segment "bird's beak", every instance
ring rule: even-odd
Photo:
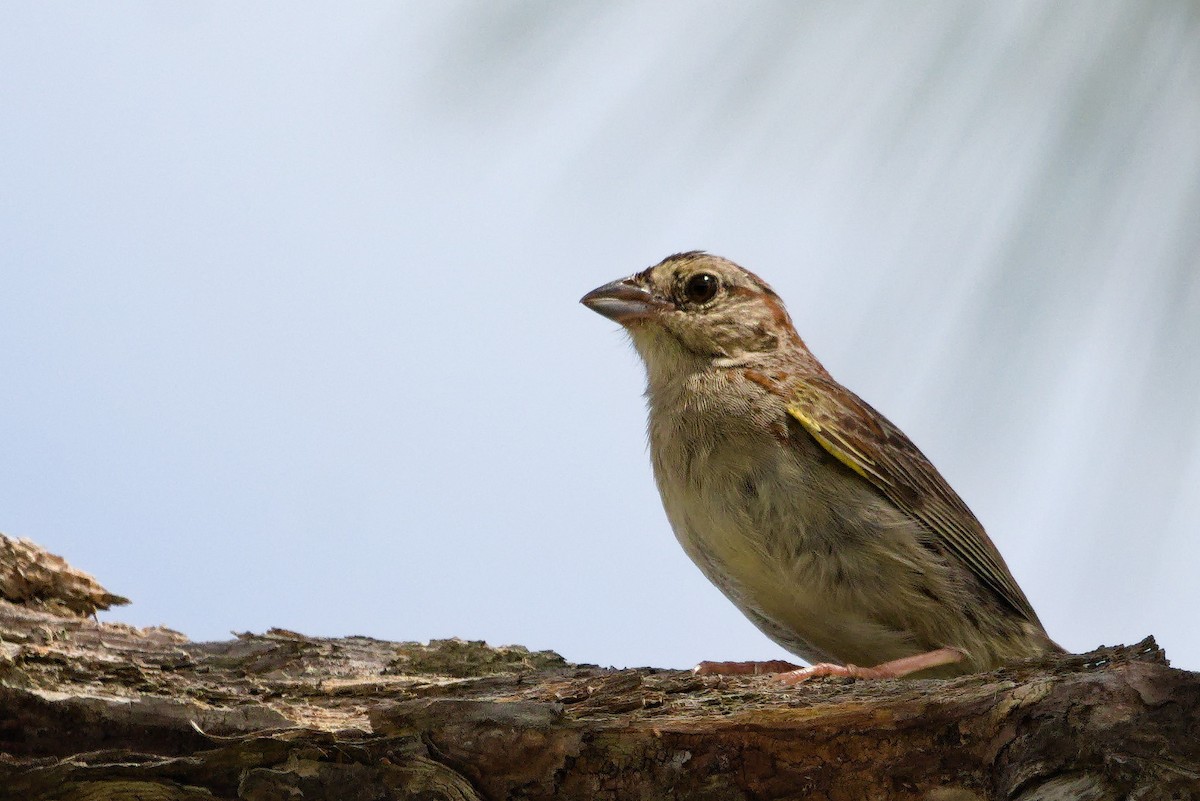
[[[590,309],[623,325],[650,318],[671,305],[657,297],[630,277],[609,283],[593,290],[581,298],[580,302]]]

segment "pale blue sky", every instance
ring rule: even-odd
[[[1075,650],[1156,635],[1177,664],[1200,669],[1200,638],[1194,631],[1200,480],[1200,14],[1188,3],[879,3],[792,4],[336,3],[7,3],[0,7],[0,495],[0,532],[35,539],[135,601],[106,618],[175,627],[200,640],[278,625],[308,633],[405,639],[456,636],[555,649],[576,662],[683,667],[700,660],[782,657],[689,563],[666,526],[646,460],[641,367],[614,325],[576,305],[583,292],[682,249],[707,248],[761,273],[784,296],[804,337],[833,373],[908,431],[983,520],[1054,637]]]

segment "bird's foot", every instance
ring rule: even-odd
[[[799,666],[784,660],[731,662],[702,661],[694,667],[692,672],[697,675],[743,675],[786,674],[798,670]]]
[[[829,676],[838,676],[867,679],[884,679],[899,678],[922,670],[960,662],[967,656],[961,649],[946,647],[925,653],[898,659],[871,667],[865,667],[824,663],[780,673],[776,676],[777,680],[788,685],[794,685],[814,677]]]

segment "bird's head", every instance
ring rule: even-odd
[[[672,255],[656,265],[634,275],[606,284],[584,295],[581,304],[623,325],[652,374],[659,368],[674,370],[718,361],[741,362],[800,343],[782,301],[765,281],[729,260],[697,251]]]

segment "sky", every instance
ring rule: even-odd
[[[785,299],[801,334],[831,373],[906,430],[982,520],[1054,638],[1076,652],[1155,635],[1175,664],[1200,670],[1195,571],[1200,548],[1200,10],[1177,2],[852,3],[453,3],[3,3],[0,20],[0,532],[35,540],[134,602],[102,619],[173,627],[200,641],[276,626],[316,635],[422,640],[453,636],[556,650],[577,663],[687,667],[700,660],[786,658],[699,574],[674,541],[655,491],[646,452],[642,367],[617,326],[577,305],[582,293],[684,250],[706,248],[762,274]]]

